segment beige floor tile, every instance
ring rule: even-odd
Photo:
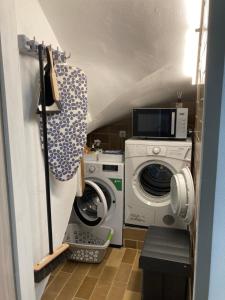
[[[124,296],[122,300],[141,300],[141,293],[134,292],[126,290]],[[153,299],[156,300],[158,299]]]
[[[100,277],[106,262],[107,261],[103,261],[99,264],[92,264],[89,271],[87,276],[98,278]]]
[[[137,248],[141,250],[142,250],[144,245],[144,241],[138,241],[138,246],[137,244],[138,247]]]
[[[46,291],[41,298],[41,300],[55,300],[57,293],[50,291]]]
[[[111,253],[113,248],[112,247],[108,247],[106,251],[106,253],[104,259],[105,260],[107,260]]]
[[[88,272],[90,268],[90,265],[88,264],[78,264],[77,268],[76,268],[75,272],[73,272],[69,279],[63,288],[60,293],[57,297],[57,300],[71,300],[75,295],[81,284]]]
[[[131,275],[129,280],[127,289],[131,291],[137,292],[141,292],[142,282],[142,272],[137,270],[138,271],[132,271]]]
[[[124,246],[127,248],[132,248],[136,249],[137,247],[137,241],[135,240],[124,240]]]
[[[125,292],[125,287],[112,286],[109,292],[109,294],[107,298],[107,300],[122,300],[123,298],[123,296]]]
[[[59,265],[51,274],[54,276],[57,274],[64,265],[64,263],[63,263]]]
[[[45,292],[49,294],[55,294],[55,297],[58,294],[65,284],[69,278],[70,274],[66,273],[60,271],[54,278],[47,288]]]
[[[71,273],[77,268],[78,264],[78,263],[71,261],[67,261],[62,268],[61,271],[69,273]]]
[[[124,257],[125,248],[119,248],[121,249],[113,248],[111,252],[108,259],[107,260],[106,265],[108,266],[115,267],[119,267],[122,261],[123,255]]]
[[[143,241],[145,238],[145,234],[146,236],[147,229],[140,229],[128,228],[124,228],[123,231],[123,238],[125,239],[136,240]]]
[[[85,278],[81,285],[76,294],[76,297],[84,299],[89,299],[94,289],[97,282],[97,278],[89,277],[85,277]]]
[[[67,262],[59,267],[50,277],[50,281],[41,300],[88,300],[140,300],[141,298],[142,272],[138,267],[139,262],[140,250],[136,249],[124,248],[119,249],[113,248],[108,248],[107,254],[102,263],[98,264],[91,264]]]
[[[81,263],[79,263],[76,269],[76,272],[74,273],[81,275],[87,275],[88,271],[90,270],[91,264]]]
[[[133,270],[141,270],[139,268],[139,264],[140,252],[137,252],[134,262],[133,266]]]
[[[118,271],[114,280],[115,281],[117,281],[125,284],[128,283],[128,282],[130,275],[132,267],[132,265],[124,263],[121,263],[120,267]]]
[[[117,268],[109,266],[105,266],[103,270],[102,274],[99,279],[99,282],[103,285],[110,285],[112,282],[116,274],[116,273],[118,270]]]
[[[127,289],[128,283],[117,281],[113,281],[113,285],[119,287],[125,287],[123,288]]]
[[[127,248],[125,251],[125,253],[123,257],[122,262],[125,263],[133,264],[134,262],[135,257],[137,253],[137,250],[133,249],[131,249]]]
[[[46,288],[47,288],[54,278],[55,277],[51,274],[48,281]]]
[[[95,287],[95,288],[90,298],[90,300],[105,300],[108,294],[110,289],[110,285],[102,285],[100,281]]]

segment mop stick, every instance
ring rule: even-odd
[[[38,48],[39,59],[40,73],[41,100],[42,108],[41,114],[42,118],[43,140],[44,148],[44,154],[45,176],[46,195],[47,211],[48,229],[49,247],[49,254],[41,260],[41,261],[34,265],[34,274],[35,282],[39,282],[49,275],[57,266],[67,259],[69,250],[69,244],[63,244],[54,250],[53,248],[52,227],[51,207],[50,186],[49,174],[48,151],[47,128],[46,106],[45,95],[44,70],[43,63],[43,45],[39,45]]]

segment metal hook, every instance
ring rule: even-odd
[[[46,47],[44,43],[44,41],[42,41],[41,45],[42,43],[43,55],[45,58],[46,56]]]
[[[26,42],[29,47],[29,51],[35,51],[35,38],[34,36],[33,40],[30,40]]]
[[[65,58],[67,60],[67,59],[71,58],[71,51],[68,56],[65,55]],[[66,54],[66,53],[65,53]]]
[[[57,60],[58,62],[59,56],[59,48],[57,45],[57,49],[53,52],[55,54],[53,54],[55,58],[55,60]]]
[[[64,62],[66,62],[66,53],[67,52],[63,51],[61,56],[61,60]]]
[[[37,44],[35,36],[34,35],[32,42],[31,50],[32,50],[37,53],[38,53],[38,44]]]

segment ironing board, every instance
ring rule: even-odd
[[[48,143],[49,165],[50,170],[57,180],[63,181],[70,180],[75,174],[79,166],[80,162],[86,142],[87,128],[86,115],[87,117],[87,77],[81,69],[64,64],[56,64],[55,68],[60,97],[61,111],[58,113],[49,114],[47,117]],[[43,140],[42,133],[42,124],[40,120],[40,125],[41,141]]]

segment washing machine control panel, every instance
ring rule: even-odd
[[[191,147],[168,147],[167,150],[167,157],[179,159],[189,161],[191,161],[191,157],[192,151]]]
[[[104,176],[102,177],[112,176],[116,175],[117,177],[119,176],[123,176],[124,168],[124,164],[122,163],[104,163],[99,162],[93,163],[88,162],[84,163],[85,168],[84,169],[84,175],[88,177],[89,176],[99,177]]]
[[[159,147],[154,147],[152,150],[153,153],[155,154],[159,154],[161,152],[161,148]]]
[[[162,146],[148,146],[147,149],[147,155],[156,155],[165,156],[166,152],[166,147]]]
[[[88,170],[90,173],[94,173],[96,169],[97,168],[93,165],[89,165]]]

